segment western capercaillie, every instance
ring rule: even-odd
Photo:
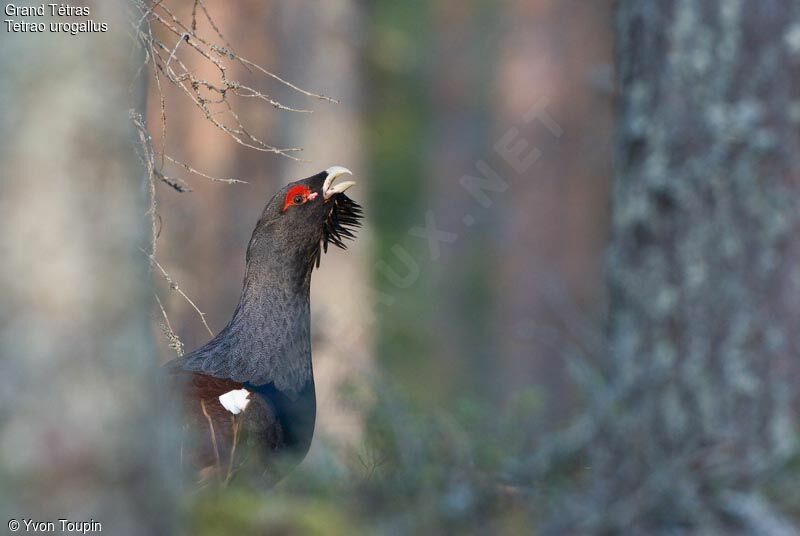
[[[279,480],[288,469],[303,459],[310,445],[314,429],[316,406],[310,339],[310,285],[312,272],[330,243],[345,249],[344,240],[353,238],[362,217],[361,207],[344,194],[353,181],[335,182],[342,174],[352,174],[346,168],[335,166],[308,178],[293,182],[282,188],[267,204],[255,228],[247,249],[245,275],[241,297],[229,323],[204,346],[165,365],[180,388],[191,440],[182,450],[182,459],[193,464],[206,479],[213,475],[226,480],[244,466],[256,468],[270,483]]]

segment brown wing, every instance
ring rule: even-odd
[[[239,442],[241,429],[240,417],[244,414],[235,415],[223,407],[219,400],[219,396],[233,390],[241,389],[242,385],[235,381],[217,378],[197,373],[173,371],[183,395],[184,409],[187,420],[188,433],[182,445],[181,453],[182,463],[187,462],[200,469],[203,479],[215,475],[223,480],[233,471],[236,446]]]

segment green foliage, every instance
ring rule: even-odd
[[[226,487],[207,488],[195,495],[187,506],[187,516],[191,521],[193,533],[204,535],[245,534],[460,533],[520,534],[530,531],[537,505],[535,487],[524,479],[522,462],[532,446],[530,423],[540,418],[540,395],[531,389],[517,394],[504,416],[498,416],[477,399],[462,398],[455,402],[455,411],[426,408],[399,393],[396,387],[381,380],[378,401],[367,408],[367,424],[362,444],[355,448],[341,446],[323,438],[318,440],[309,458],[275,489],[261,489],[250,479],[235,479]]]
[[[332,536],[353,534],[355,529],[336,507],[334,503],[321,501],[307,500],[297,497],[258,493],[252,490],[230,488],[209,490],[197,496],[192,504],[189,519],[190,533],[199,536],[209,536],[271,534],[299,534]]]

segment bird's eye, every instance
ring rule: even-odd
[[[308,187],[304,185],[291,186],[286,194],[281,212],[285,212],[290,206],[302,205],[308,201],[314,199],[315,195],[311,193]]]

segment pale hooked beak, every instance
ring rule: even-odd
[[[342,193],[352,186],[356,184],[354,181],[344,181],[334,185],[335,178],[345,174],[353,175],[349,169],[339,166],[333,166],[324,171],[327,175],[322,188],[324,200],[326,201],[334,195],[338,193]]]

